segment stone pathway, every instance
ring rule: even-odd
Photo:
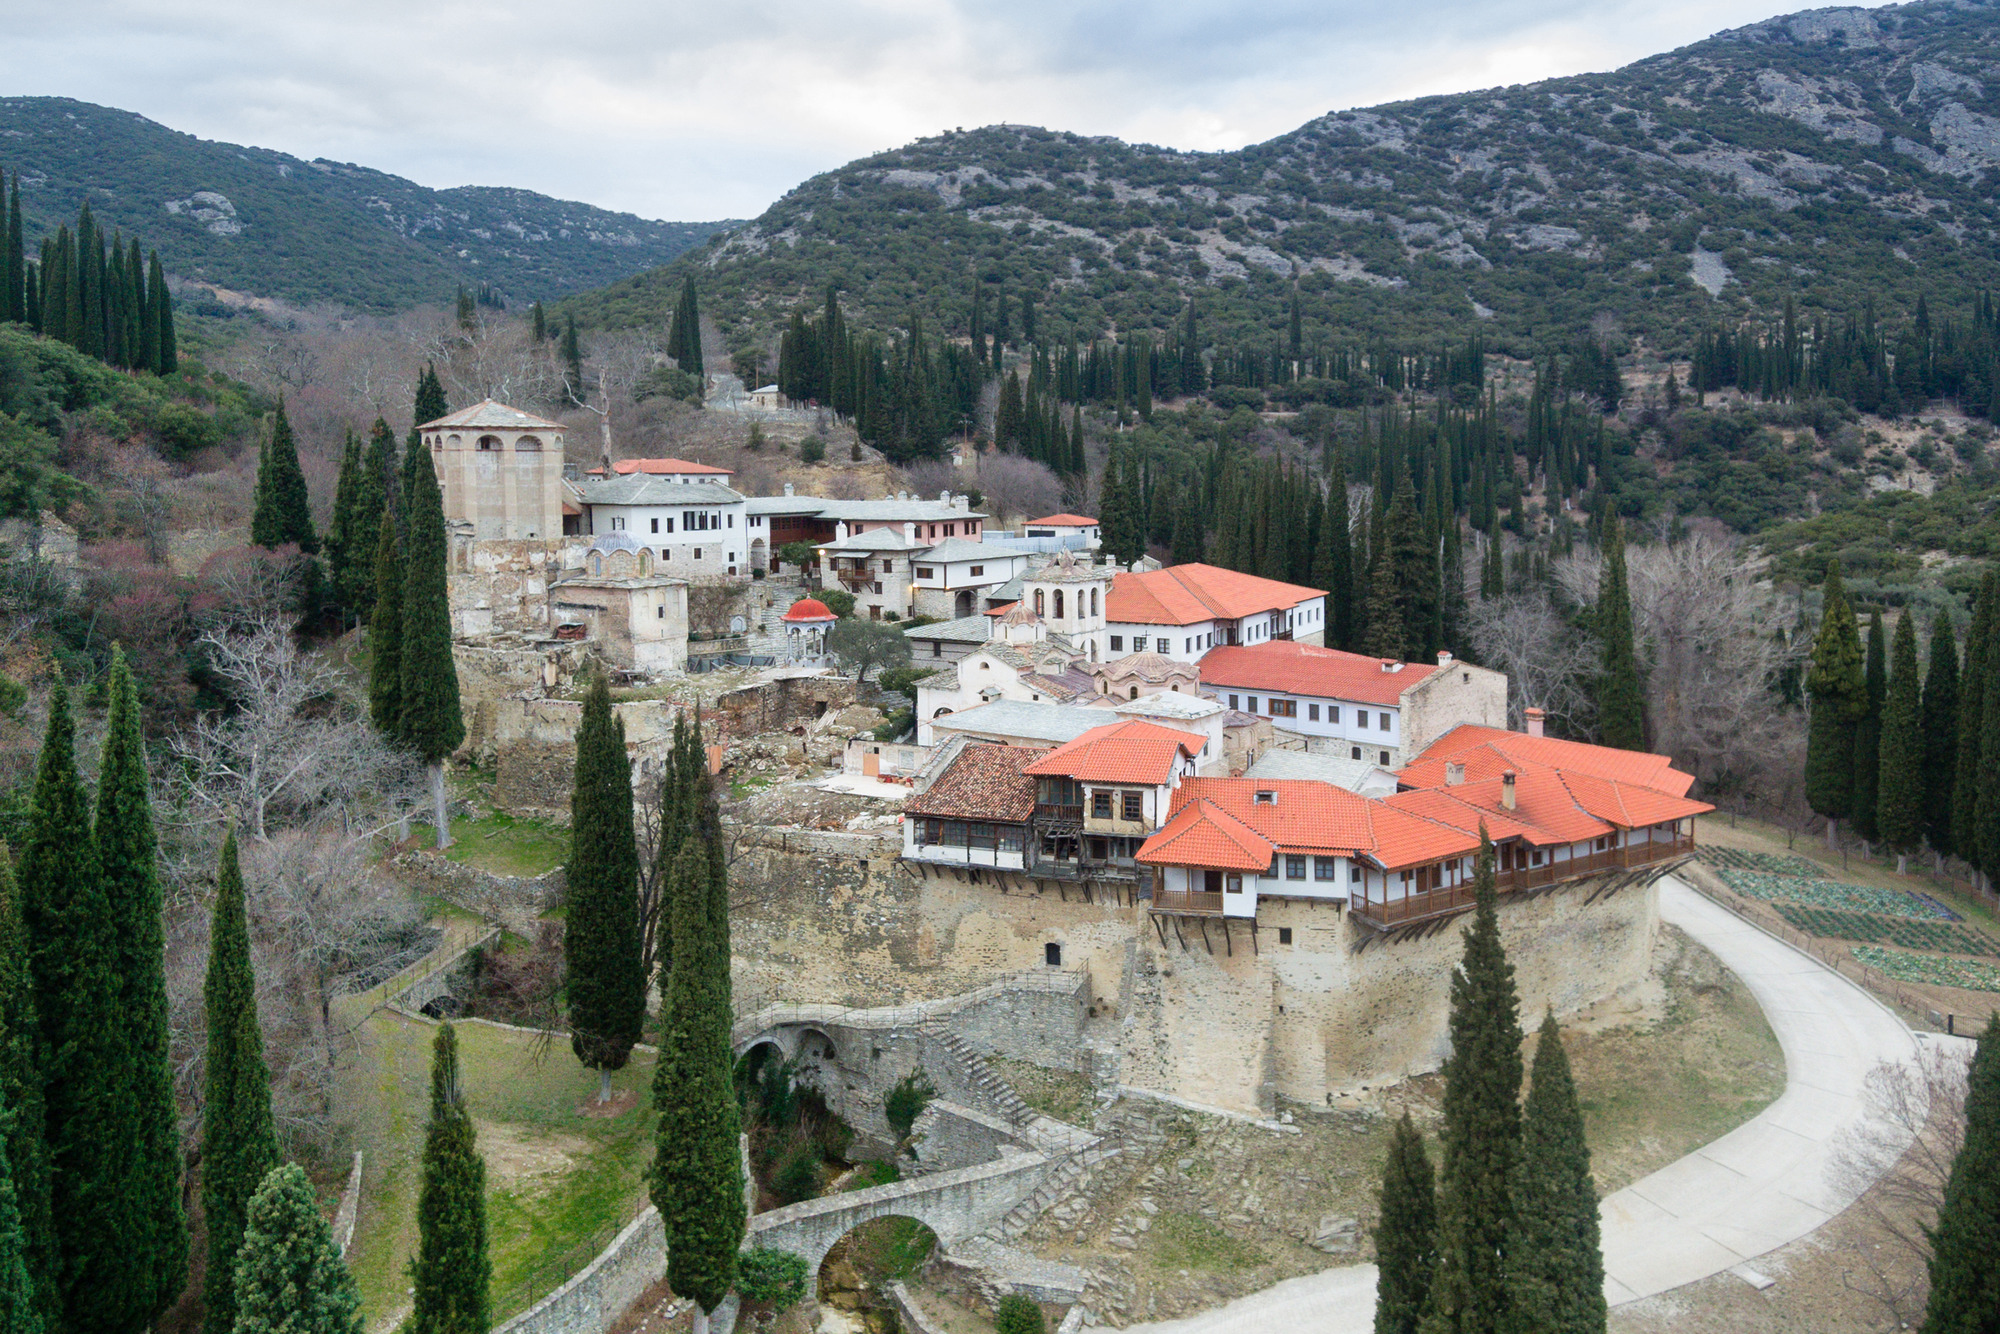
[[[1880,1064],[1914,1061],[1917,1039],[1899,1019],[1864,990],[1668,876],[1660,881],[1661,916],[1716,955],[1750,989],[1779,1040],[1786,1058],[1787,1091],[1750,1122],[1601,1202],[1607,1297],[1617,1306],[1711,1276],[1807,1235],[1850,1205],[1869,1183],[1835,1181],[1830,1170],[1836,1145],[1847,1132],[1875,1120],[1866,1093],[1869,1074]],[[1128,1326],[1148,1334],[1251,1334],[1280,1328],[1288,1334],[1371,1334],[1376,1269],[1362,1264],[1293,1279],[1195,1317]]]

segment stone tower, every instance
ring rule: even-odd
[[[490,400],[422,425],[419,432],[438,470],[446,521],[471,523],[473,539],[558,541],[563,533],[564,428],[559,424]]]
[[[1091,663],[1105,660],[1105,604],[1116,567],[1094,565],[1089,554],[1063,550],[1047,563],[1024,574],[1022,581],[1022,603],[1033,611],[1049,633],[1064,636],[1070,645]]]

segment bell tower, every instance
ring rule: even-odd
[[[439,475],[446,521],[470,523],[474,540],[508,540],[559,541],[563,532],[564,426],[489,400],[420,426],[418,431]]]

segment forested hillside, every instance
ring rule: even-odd
[[[580,321],[606,328],[662,320],[687,269],[698,273],[706,302],[733,341],[768,337],[795,307],[837,284],[856,323],[889,328],[918,315],[950,335],[970,330],[975,285],[1014,301],[1035,303],[1045,331],[1062,340],[1173,327],[1192,296],[1211,332],[1231,343],[1282,339],[1295,275],[1306,345],[1461,336],[1479,327],[1498,351],[1569,340],[1607,312],[1623,334],[1684,357],[1701,330],[1797,299],[1803,311],[1908,316],[1923,293],[1934,303],[2000,285],[2000,8],[1989,0],[1926,0],[1882,9],[1828,9],[1770,20],[1608,73],[1332,114],[1239,153],[1191,153],[1013,125],[925,139],[807,180],[752,223],[667,267],[570,301]]]
[[[516,189],[475,187],[435,190],[368,168],[194,138],[128,112],[61,98],[0,98],[0,167],[25,176],[24,208],[30,248],[88,201],[106,229],[141,233],[157,244],[170,273],[237,291],[302,303],[329,301],[376,312],[449,301],[457,285],[488,286],[523,303],[592,287],[665,263],[729,223],[657,222]]]

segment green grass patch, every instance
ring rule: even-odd
[[[1266,1257],[1251,1244],[1226,1232],[1216,1222],[1196,1214],[1164,1212],[1154,1217],[1147,1235],[1152,1262],[1159,1268],[1223,1272],[1253,1268],[1266,1262]]]
[[[1856,945],[1851,952],[1856,959],[1886,975],[1901,981],[1987,992],[2000,992],[2000,970],[1991,965],[1973,961],[1906,954],[1872,945]]]
[[[1094,1095],[1089,1075],[1080,1071],[1060,1071],[1002,1058],[988,1058],[988,1063],[1016,1092],[1031,1109],[1072,1125],[1086,1127],[1092,1123],[1094,1110]]]
[[[569,830],[553,822],[493,812],[477,818],[460,816],[452,821],[453,846],[444,853],[451,860],[499,875],[530,877],[542,875],[564,863],[569,853]],[[428,825],[413,825],[413,835],[421,846],[435,845],[435,829]]]
[[[850,1259],[859,1273],[881,1285],[911,1279],[929,1259],[937,1244],[936,1235],[924,1224],[906,1217],[891,1216],[873,1220],[856,1229],[852,1236]]]
[[[897,1165],[890,1161],[876,1161],[860,1164],[841,1186],[842,1193],[863,1190],[895,1183],[902,1179]]]
[[[1738,870],[1721,870],[1716,873],[1735,892],[1766,901],[1799,903],[1818,908],[1875,913],[1913,919],[1944,919],[1950,911],[1927,897],[1898,890],[1825,879],[1816,879]]]

